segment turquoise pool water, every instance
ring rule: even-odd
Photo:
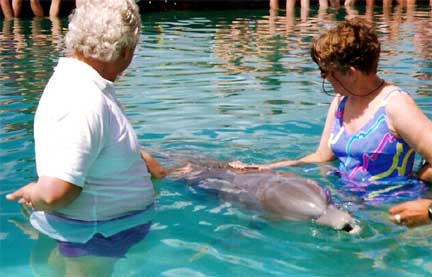
[[[160,157],[163,164],[169,164],[162,153],[193,153],[227,161],[237,159],[248,162],[258,162],[299,157],[313,150],[318,143],[330,98],[320,92],[321,86],[318,70],[309,57],[309,45],[313,36],[350,14],[356,13],[370,17],[375,22],[382,42],[380,77],[397,84],[409,91],[426,114],[432,119],[432,12],[429,6],[393,7],[386,10],[377,5],[371,9],[319,11],[313,8],[308,11],[297,9],[293,15],[282,11],[272,14],[265,10],[251,10],[153,13],[144,15],[141,41],[132,65],[117,84],[119,97],[143,145]],[[350,211],[359,220],[362,230],[357,236],[341,233],[307,222],[283,222],[263,217],[257,213],[197,192],[183,184],[164,180],[156,182],[158,212],[150,233],[146,239],[131,249],[127,257],[115,265],[113,276],[255,276],[274,275],[293,276],[328,275],[423,276],[432,274],[432,225],[409,230],[394,225],[387,220],[386,206],[365,206],[341,192],[335,179],[321,174],[320,167],[308,167],[289,169],[299,175],[314,179],[330,189],[339,207]],[[0,178],[1,182],[0,215],[0,275],[5,276],[58,276],[64,273],[62,265],[51,250],[53,243],[30,231],[16,203],[6,202],[4,195],[35,178],[34,154],[32,136],[32,120],[39,97],[62,50],[67,18],[58,20],[26,19],[0,22]]]

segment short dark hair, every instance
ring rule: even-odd
[[[316,38],[313,43],[311,49],[311,56],[314,62],[319,65],[328,67],[341,72],[345,72],[351,66],[367,74],[376,73],[377,69],[380,52],[380,45],[376,33],[371,24],[363,19],[357,17],[340,23],[335,27],[330,29],[325,33]]]

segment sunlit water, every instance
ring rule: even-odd
[[[313,150],[317,144],[331,98],[321,93],[319,73],[308,55],[311,38],[346,17],[346,10],[298,10],[293,15],[282,10],[271,15],[267,10],[245,10],[206,12],[172,12],[147,14],[143,16],[142,37],[132,65],[117,83],[119,97],[143,145],[160,157],[163,164],[169,165],[164,153],[191,153],[227,161],[237,159],[247,162],[264,162],[286,158],[297,158]],[[156,182],[158,212],[148,237],[129,251],[128,256],[115,265],[113,276],[185,276],[340,275],[428,275],[432,273],[432,225],[409,230],[393,225],[387,218],[387,205],[367,206],[339,191],[336,178],[327,176],[314,166],[289,169],[299,175],[314,179],[330,189],[338,206],[349,211],[359,220],[362,230],[357,236],[337,232],[310,222],[281,222],[208,195],[197,192],[181,183],[164,180]],[[1,21],[0,44],[0,157],[1,161],[0,238],[0,272],[2,276],[57,276],[63,274],[62,263],[57,261],[52,240],[40,238],[28,228],[17,204],[6,201],[3,195],[35,179],[34,151],[32,121],[39,97],[63,48],[62,40],[67,26],[67,18],[57,21],[29,19]],[[408,90],[426,114],[432,119],[432,31],[431,10],[429,6],[382,8],[378,6],[370,9],[349,10],[349,14],[367,15],[376,25],[382,44],[380,76]]]

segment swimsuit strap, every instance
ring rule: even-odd
[[[389,91],[382,99],[380,103],[379,107],[383,107],[387,105],[393,96],[400,93],[404,93],[404,92],[401,88],[397,87],[396,88]]]
[[[404,92],[401,88],[397,87],[390,91],[384,96],[379,105],[379,107],[382,107],[386,105],[390,101],[392,97],[399,93],[403,93]],[[338,107],[336,114],[336,118],[339,120],[342,120],[343,111],[348,97],[347,96],[343,96],[342,99],[339,104]]]
[[[345,96],[344,95],[338,105],[337,111],[336,112],[336,116],[335,116],[337,120],[341,123],[342,119],[343,112],[347,97]]]

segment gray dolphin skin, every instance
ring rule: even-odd
[[[298,177],[290,173],[286,172],[247,170],[239,170],[231,168],[228,164],[212,160],[196,161],[189,160],[182,166],[169,170],[168,179],[185,181],[188,185],[195,186],[208,192],[216,194],[223,199],[229,202],[238,202],[249,208],[263,211],[273,216],[288,220],[313,220],[317,223],[339,230],[356,233],[360,230],[351,215],[344,211],[337,209],[331,202],[329,192],[312,180]]]

